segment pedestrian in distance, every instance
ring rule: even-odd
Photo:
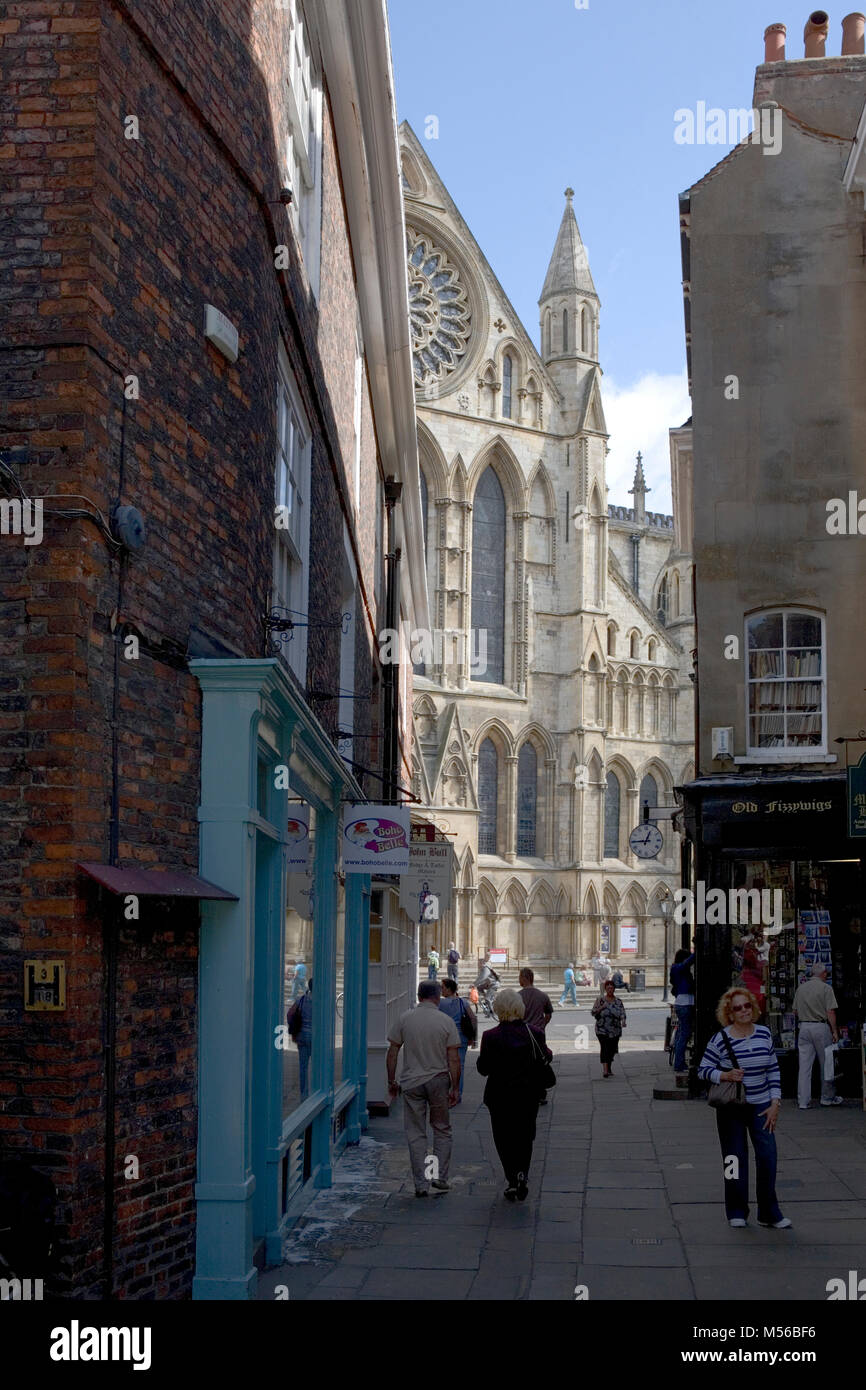
[[[438,972],[440,965],[440,958],[438,952],[432,947],[428,954],[428,958],[427,962],[428,968],[428,980],[433,981],[437,981]]]
[[[311,1056],[313,1007],[312,994],[313,981],[311,977],[303,994],[295,1000],[287,1014],[287,1022],[289,1034],[298,1047],[299,1065],[299,1083],[301,1100],[306,1098],[308,1090],[308,1070]]]
[[[590,967],[593,973],[593,986],[600,994],[602,990],[603,979],[602,966],[602,961],[598,951],[596,951],[590,961]]]
[[[454,942],[450,942],[447,954],[447,974],[457,985],[458,979],[458,966],[461,958]]]
[[[534,973],[531,968],[525,967],[519,971],[520,996],[524,1004],[524,1022],[531,1027],[537,1029],[546,1038],[546,1027],[550,1023],[553,1013],[553,1006],[548,995],[534,986]],[[546,1089],[542,1086],[538,1100],[541,1105],[547,1104]]]
[[[525,1008],[523,1000],[517,991],[506,987],[497,994],[494,1006],[499,1024],[482,1035],[480,1053],[477,1064],[479,1074],[487,1078],[483,1100],[489,1111],[494,1142],[506,1177],[505,1199],[524,1201],[528,1194],[528,1179],[536,1130],[536,1123],[541,1085],[540,1073],[553,1058],[541,1031],[525,1022]]]
[[[477,1015],[458,994],[456,982],[451,978],[446,976],[441,982],[441,996],[439,1008],[454,1021],[461,1039],[461,1044],[459,1057],[461,1066],[458,1103],[462,1102],[463,1087],[465,1072],[465,1060],[467,1049],[475,1046],[477,1039]]]
[[[564,1007],[567,997],[576,1006],[578,1002],[577,997],[576,989],[575,968],[573,963],[569,963],[566,967],[564,973],[564,989],[559,1001],[559,1006]]]
[[[678,1022],[675,1040],[673,1067],[676,1074],[681,1075],[685,1074],[686,1048],[693,1030],[695,999],[695,984],[692,969],[695,959],[694,952],[690,953],[684,948],[679,948],[676,953],[670,972],[670,982],[674,999],[674,1006]]]
[[[452,1134],[449,1111],[459,1100],[461,1038],[453,1020],[440,1010],[441,986],[429,979],[418,986],[418,1007],[404,1012],[391,1030],[386,1063],[390,1097],[394,1099],[402,1091],[404,1107],[404,1122],[416,1197],[427,1197],[428,1113],[433,1135],[433,1171],[432,1186],[436,1192],[449,1191],[448,1178],[452,1145]],[[400,1086],[396,1083],[396,1067],[401,1047],[404,1051]]]
[[[595,1030],[600,1046],[600,1058],[605,1079],[612,1075],[612,1061],[618,1050],[619,1039],[626,1024],[626,1012],[621,1000],[617,999],[612,980],[608,979],[605,983],[603,993],[592,1006],[592,1014],[595,1019]]]
[[[307,967],[303,960],[299,960],[295,964],[292,977],[292,985],[291,1002],[295,1002],[298,998],[302,997],[306,990],[307,986]]]
[[[630,988],[625,980],[619,967],[616,967],[611,975],[611,979],[615,990],[624,988],[626,992],[630,992]]]
[[[722,1104],[715,1109],[724,1168],[725,1208],[730,1227],[746,1227],[749,1211],[748,1135],[754,1149],[758,1225],[784,1230],[793,1224],[782,1215],[776,1195],[777,1155],[775,1131],[781,1098],[780,1073],[770,1030],[758,1022],[762,1011],[757,997],[741,987],[732,987],[721,996],[715,1015],[722,1028],[710,1040],[698,1069],[699,1076],[712,1084],[733,1083],[742,1084],[742,1103]]]
[[[798,1051],[799,1055],[798,1090],[798,1105],[800,1109],[808,1109],[811,1097],[812,1070],[816,1057],[821,1069],[821,1106],[834,1106],[842,1103],[842,1098],[836,1095],[834,1076],[827,1077],[827,1049],[839,1039],[836,1016],[837,1002],[834,992],[828,983],[826,966],[817,963],[812,966],[810,978],[798,987],[793,1000],[793,1009],[799,1020]],[[832,1051],[828,1057],[832,1068],[833,1058]]]

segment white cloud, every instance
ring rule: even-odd
[[[607,375],[602,382],[602,398],[610,436],[607,464],[608,504],[633,506],[634,498],[628,494],[633,484],[637,452],[642,452],[644,473],[651,491],[647,497],[647,510],[670,514],[672,508],[670,478],[669,429],[681,426],[691,413],[686,372],[679,374],[646,373],[631,385],[621,387]]]

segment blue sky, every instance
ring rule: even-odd
[[[601,303],[600,345],[605,405],[611,437],[609,501],[627,503],[637,447],[644,452],[652,509],[670,509],[667,429],[688,419],[677,196],[723,157],[729,146],[676,144],[674,111],[706,102],[708,107],[751,107],[755,66],[763,61],[765,26],[782,21],[788,28],[788,58],[803,57],[802,32],[812,7],[773,0],[680,0],[589,0],[588,8],[577,9],[574,0],[439,0],[431,6],[415,0],[388,0],[399,116],[412,124],[537,346],[537,302],[564,205],[564,188],[575,187],[575,209]],[[851,6],[831,15],[828,55],[841,51],[841,19]],[[440,138],[424,141],[425,119],[437,115]]]

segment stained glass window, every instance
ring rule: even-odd
[[[642,820],[643,810],[646,803],[651,808],[658,807],[658,786],[653,776],[648,774],[643,778],[640,786],[639,801],[639,809]]]
[[[503,392],[502,411],[503,417],[511,418],[512,414],[512,399],[513,365],[510,355],[506,354],[503,360]]]
[[[480,814],[479,819],[478,850],[479,854],[497,854],[498,759],[496,748],[491,739],[486,739],[479,750],[478,769],[478,797]]]
[[[472,625],[475,630],[478,650],[482,650],[480,634],[486,630],[487,662],[485,671],[478,670],[471,673],[474,679],[504,684],[505,572],[505,542],[506,512],[504,495],[498,478],[493,468],[487,467],[475,492],[473,508],[472,553]]]
[[[605,857],[619,858],[619,835],[621,790],[618,779],[613,772],[608,772],[606,780],[606,789],[604,815],[604,853]]]
[[[536,852],[537,755],[532,743],[525,743],[521,748],[518,760],[517,779],[517,855],[524,857],[534,857]]]
[[[563,312],[562,341],[562,351],[567,353],[569,345],[568,339],[569,337],[569,322],[567,308]]]

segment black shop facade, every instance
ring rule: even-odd
[[[720,996],[733,985],[747,987],[759,1000],[779,1057],[784,1096],[797,1094],[797,1023],[793,1011],[794,992],[816,962],[824,964],[838,1003],[837,1016],[841,1045],[836,1059],[838,1095],[855,1098],[863,1094],[864,967],[861,926],[866,914],[865,894],[866,838],[850,838],[846,773],[723,775],[699,778],[680,788],[684,804],[683,886],[693,890],[695,907],[696,993],[696,1059],[717,1027],[714,1013]],[[818,1096],[818,1073],[815,1067],[812,1092]]]

